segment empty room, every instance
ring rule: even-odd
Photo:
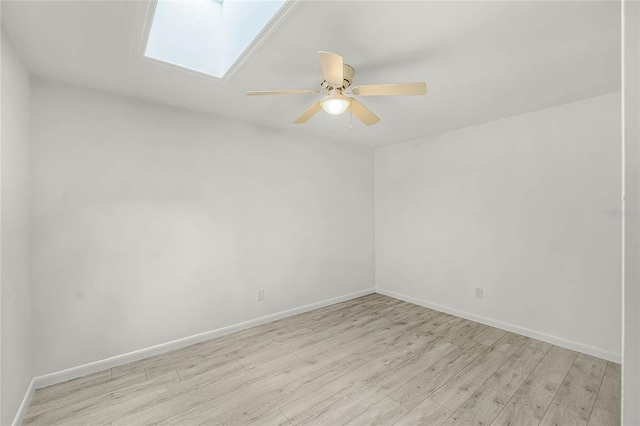
[[[513,425],[640,425],[640,164],[639,99],[640,5],[638,1],[432,1],[195,0],[64,1],[1,0],[0,149],[0,425]]]

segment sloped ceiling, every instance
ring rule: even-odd
[[[144,1],[2,1],[2,24],[33,74],[40,77],[243,120],[249,122],[337,140],[379,147],[620,90],[620,4],[616,1],[407,1],[301,1],[226,84],[141,58],[139,53],[148,3]],[[305,125],[295,126],[290,123],[318,98],[312,96],[247,98],[246,90],[289,89],[317,89],[317,49],[340,53],[356,71],[354,84],[426,81],[430,90],[425,97],[360,98],[383,121],[369,128],[356,121],[350,130],[348,113],[335,118],[320,112]]]

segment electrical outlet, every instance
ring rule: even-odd
[[[258,290],[257,299],[259,301],[263,301],[264,299],[264,289],[260,289]]]
[[[483,299],[483,288],[475,288],[475,298],[479,299]]]

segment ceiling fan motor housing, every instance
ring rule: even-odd
[[[354,68],[347,64],[343,64],[343,84],[342,89],[347,89],[352,83],[355,72]],[[331,88],[339,88],[327,83],[322,68],[320,68],[317,74],[320,85],[322,89],[327,90],[331,90]]]

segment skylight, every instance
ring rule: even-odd
[[[254,40],[282,7],[287,0],[158,0],[150,29],[145,52],[146,57],[161,61],[219,78],[223,78]]]

